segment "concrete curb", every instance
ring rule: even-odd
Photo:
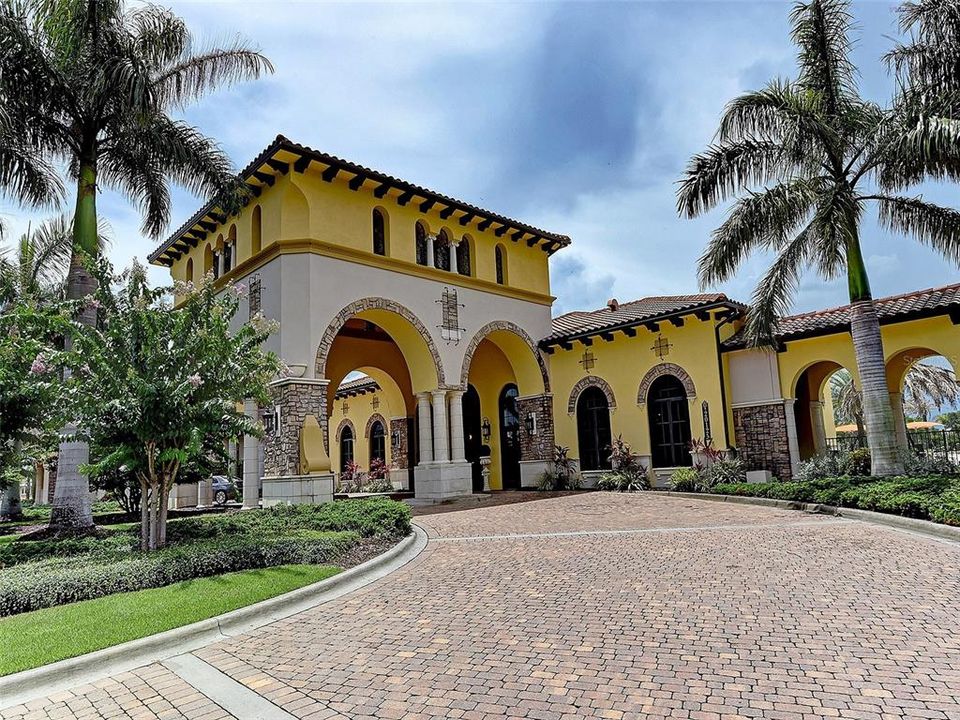
[[[422,552],[428,541],[426,533],[414,524],[412,533],[389,550],[361,564],[325,580],[216,617],[51,664],[0,678],[0,709],[17,705],[97,680],[195,650],[213,642],[252,630],[338,598],[370,584],[407,564]]]
[[[805,502],[743,496],[718,495],[669,491],[648,491],[660,496],[761,506],[835,516],[879,525],[902,531],[906,531],[949,542],[960,543],[960,527],[944,525],[924,520],[884,513]]]

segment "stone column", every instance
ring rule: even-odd
[[[446,397],[446,390],[436,390],[432,392],[434,456],[436,462],[449,462],[449,433],[447,420]]]
[[[427,235],[427,267],[434,267],[435,258],[434,257],[434,244],[436,239],[436,235]]]
[[[270,477],[289,476],[299,475],[301,462],[300,437],[306,416],[311,415],[316,417],[322,429],[326,429],[327,420],[326,407],[326,392],[329,381],[325,379],[321,380],[285,378],[271,383],[272,406],[278,406],[280,415],[279,424],[265,439],[263,475]]]
[[[431,417],[430,393],[420,393],[417,395],[418,411],[419,441],[420,447],[419,460],[419,464],[427,464],[433,462],[433,441]]]
[[[794,407],[796,400],[791,398],[783,400],[783,407],[790,464],[789,472],[783,473],[786,477],[780,477],[779,480],[785,480],[792,479],[793,475],[801,461],[800,457],[798,431],[796,424],[796,418]]]
[[[890,393],[890,402],[895,426],[897,443],[898,447],[904,450],[908,450],[909,446],[906,421],[903,406],[903,398],[902,393]]]
[[[245,434],[243,441],[243,508],[255,508],[259,506],[259,487],[260,483],[259,462],[259,441],[255,436]],[[256,421],[258,410],[257,402],[247,399],[244,403],[244,415]]]
[[[452,461],[465,461],[465,442],[463,422],[462,400],[463,394],[463,390],[454,390],[449,393],[450,433],[450,449]]]
[[[823,415],[823,402],[819,401],[810,401],[809,408],[815,451],[818,455],[827,452],[827,441]]]

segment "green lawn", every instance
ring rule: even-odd
[[[182,582],[169,586],[121,594],[0,618],[0,676],[40,666],[199,621],[258,602],[327,578],[339,572],[340,568],[328,566],[287,565],[266,569],[250,570]]]

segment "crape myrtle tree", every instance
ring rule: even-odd
[[[210,275],[198,285],[180,284],[175,288],[182,301],[175,307],[169,302],[169,288],[149,288],[143,266],[136,264],[116,278],[107,262],[100,261],[93,272],[99,286],[95,293],[98,316],[96,325],[75,336],[73,371],[68,390],[71,406],[89,443],[104,452],[84,470],[93,476],[116,472],[130,473],[138,479],[141,497],[141,545],[146,551],[165,545],[168,496],[183,471],[203,464],[210,448],[242,435],[262,436],[259,420],[243,415],[242,402],[249,397],[267,403],[267,385],[281,370],[277,356],[262,349],[262,344],[276,328],[259,316],[243,324],[233,322],[240,304],[240,293],[234,285],[216,292]]]
[[[797,77],[778,81],[732,100],[724,111],[714,143],[691,160],[678,189],[679,213],[693,219],[727,200],[735,200],[725,220],[715,231],[699,263],[699,280],[703,287],[731,279],[751,252],[768,251],[774,256],[753,295],[746,323],[747,336],[754,347],[773,344],[778,317],[788,312],[801,275],[809,267],[826,280],[846,275],[851,309],[851,332],[861,384],[863,415],[874,475],[893,475],[903,472],[886,380],[880,329],[864,259],[860,226],[865,213],[875,209],[884,228],[911,236],[954,263],[960,261],[960,212],[902,193],[926,178],[960,180],[960,121],[952,119],[957,94],[943,94],[942,87],[913,88],[910,77],[903,78],[889,104],[883,106],[860,97],[851,56],[853,20],[847,0],[813,0],[796,4],[790,16],[793,41],[797,48]],[[928,0],[921,5],[953,7],[955,28],[957,3]],[[952,58],[960,57],[955,42]]]
[[[53,307],[21,302],[0,315],[0,487],[3,499],[0,515],[3,519],[17,519],[20,515],[20,483],[27,458],[25,447],[43,444],[63,419],[60,414],[63,386],[57,371],[64,362],[63,353],[57,346],[58,341],[71,325],[66,306]]]
[[[66,297],[79,300],[93,293],[94,281],[80,257],[97,255],[97,194],[104,188],[117,189],[143,213],[143,232],[156,238],[169,223],[171,180],[198,195],[220,197],[226,210],[234,207],[241,187],[219,145],[193,127],[170,116],[217,88],[273,71],[266,57],[238,41],[224,47],[198,48],[183,21],[166,8],[151,4],[128,5],[122,0],[0,0],[0,190],[28,205],[57,199],[63,184],[54,169],[64,167],[75,190],[72,255]],[[74,468],[88,452],[75,444],[61,459],[51,520],[53,526],[92,526],[87,479]],[[92,324],[94,314],[86,312],[80,321]]]

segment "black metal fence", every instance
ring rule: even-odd
[[[960,456],[960,432],[948,429],[942,430],[934,430],[908,430],[907,435],[909,449],[917,455],[947,457],[956,461]],[[845,433],[834,437],[826,439],[828,449],[835,452],[848,452],[858,448],[867,447],[865,436],[854,433]]]

